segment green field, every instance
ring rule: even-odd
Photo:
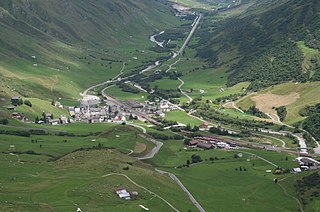
[[[166,115],[165,119],[168,120],[177,121],[178,123],[187,124],[185,125],[190,124],[192,126],[198,126],[202,124],[203,124],[203,122],[199,120],[189,116],[186,113],[182,111],[169,111],[171,112],[167,112]]]
[[[233,211],[268,211],[272,210],[279,211],[293,211],[298,210],[299,206],[295,200],[291,197],[286,195],[280,187],[272,181],[276,178],[292,177],[292,174],[282,176],[278,176],[271,173],[266,173],[266,170],[274,170],[274,167],[258,158],[244,153],[242,158],[235,158],[234,155],[238,151],[210,150],[184,149],[181,141],[165,141],[165,145],[157,156],[148,162],[155,166],[170,172],[174,173],[207,211],[222,211],[227,209]],[[268,160],[282,167],[289,169],[297,166],[297,162],[293,162],[294,156],[272,152],[262,151],[243,150],[244,152],[253,153]],[[199,155],[203,159],[203,163],[192,164],[190,167],[176,168],[186,163],[187,160],[191,160],[193,154]],[[313,206],[307,211],[312,211],[317,207]],[[286,181],[294,182],[292,178],[288,178]],[[241,165],[243,171],[238,171]],[[292,195],[297,195],[293,189]],[[208,158],[215,158],[213,162]],[[286,186],[285,189],[292,189]]]
[[[147,100],[147,98],[148,94],[142,91],[139,91],[141,92],[137,94],[129,92],[125,92],[121,90],[121,88],[115,86],[115,87],[108,88],[105,92],[109,95],[113,96],[121,100],[137,100],[135,101],[142,102]]]
[[[0,177],[1,184],[0,199],[0,210],[45,211],[53,210],[58,211],[71,211],[79,207],[85,210],[102,211],[100,210],[117,211],[127,208],[131,211],[141,211],[139,203],[153,210],[168,211],[174,210],[154,194],[161,196],[181,211],[193,210],[195,208],[176,184],[167,177],[156,173],[150,166],[138,161],[134,158],[125,155],[134,149],[137,142],[146,145],[148,152],[154,145],[138,136],[139,131],[131,127],[110,125],[108,127],[101,125],[87,125],[87,131],[82,124],[75,124],[65,128],[76,134],[72,136],[58,136],[53,133],[46,135],[34,135],[27,137],[0,135],[0,150],[1,170],[6,170]],[[140,194],[136,199],[129,201],[120,200],[114,193],[115,188],[124,187],[131,191],[136,191]],[[123,176],[113,175],[117,173],[123,173],[140,185],[155,193],[150,193],[144,189],[135,185]],[[136,154],[132,155],[142,155],[147,152]],[[93,148],[92,151],[86,148]]]
[[[137,183],[146,187],[153,192],[168,199],[173,205],[181,210],[194,209],[191,204],[176,184],[175,184],[167,177],[158,175],[147,166],[130,158],[111,150],[96,150],[88,151],[76,152],[66,156],[54,162],[45,162],[47,158],[41,156],[19,155],[9,155],[1,154],[1,169],[7,171],[1,175],[1,181],[6,183],[5,187],[2,187],[0,194],[1,201],[0,206],[3,210],[44,211],[49,211],[53,209],[56,211],[72,211],[79,207],[86,211],[89,210],[99,211],[103,210],[114,211],[125,209],[132,211],[141,211],[138,205],[142,204],[147,207],[155,210],[166,211],[173,211],[168,205],[158,198],[143,189],[136,186],[126,178],[122,176],[113,175],[104,177],[102,176],[112,173],[122,173],[128,176]],[[130,191],[137,191],[139,194],[137,199],[128,201],[121,200],[115,195],[114,190],[119,187],[124,187]],[[130,168],[126,171],[122,169],[126,167]]]

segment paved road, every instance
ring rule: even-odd
[[[156,171],[162,174],[168,174],[170,178],[174,180],[188,196],[194,205],[198,208],[200,212],[205,212],[205,211],[202,207],[188,190],[174,174],[156,169]],[[160,150],[163,144],[163,143],[151,138],[149,138],[145,135],[140,135],[140,136],[149,141],[155,144],[155,147],[146,155],[137,159],[141,160],[150,159],[154,157]],[[147,130],[143,127],[139,125],[133,124],[129,124],[129,125],[142,129],[144,134],[148,133],[147,132]]]
[[[193,196],[189,191],[181,182],[174,174],[164,171],[157,169],[155,170],[161,174],[166,174],[180,186],[183,191],[187,194],[189,198],[192,202],[198,209],[201,212],[205,212],[205,210],[203,208]]]
[[[175,63],[170,64],[168,69],[165,71],[166,73],[170,71],[171,69],[172,71],[172,67],[181,61],[181,58],[179,58],[179,59],[174,62]]]
[[[156,140],[152,138],[150,138],[145,135],[140,135],[140,137],[141,137],[148,141],[152,142],[155,146],[152,150],[145,155],[145,156],[137,158],[140,160],[152,159],[160,150],[163,145],[163,143]]]
[[[182,87],[185,83],[181,78],[178,78],[178,79],[181,83],[178,87],[178,88],[182,94],[188,98],[190,103],[191,102],[194,100],[188,95],[188,94],[181,89]]]
[[[199,24],[202,17],[202,14],[199,14],[197,18],[197,21],[194,23],[192,28],[188,36],[183,44],[180,49],[178,53],[180,55],[182,55],[185,49],[189,43],[197,28]]]
[[[129,177],[127,175],[119,173],[111,173],[109,174],[103,175],[102,177],[114,176],[114,175],[118,176],[122,176],[124,177],[136,186],[146,191],[151,194],[152,194],[157,197],[163,201],[170,207],[175,211],[178,212],[180,211],[177,209],[165,199],[159,195],[155,193],[143,186],[137,183]]]
[[[156,140],[147,136],[146,137],[147,132],[146,128],[145,128],[142,126],[130,123],[128,123],[128,125],[141,129],[143,132],[143,134],[139,136],[150,142],[154,144],[155,146],[152,150],[145,155],[145,156],[137,158],[138,160],[142,160],[151,159],[158,153],[163,145],[163,143]]]

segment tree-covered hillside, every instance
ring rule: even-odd
[[[265,1],[256,1],[245,13],[229,18],[224,21],[212,21],[212,17],[216,17],[216,14],[204,21],[202,30],[197,34],[200,38],[199,44],[196,48],[198,53],[198,56],[210,62],[212,66],[217,67],[226,64],[234,64],[228,69],[231,73],[228,80],[228,85],[231,86],[240,82],[247,81],[254,82],[250,86],[253,90],[290,80],[299,81],[306,81],[310,79],[317,66],[315,65],[313,70],[303,70],[302,68],[304,57],[302,50],[297,45],[297,41],[303,41],[305,46],[310,48],[319,49],[320,39],[319,27],[320,21],[319,13],[320,9],[320,2],[316,0],[304,1],[296,0],[288,1],[284,0],[280,1],[267,0]],[[312,63],[318,63],[316,60]]]

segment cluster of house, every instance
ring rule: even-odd
[[[120,114],[119,116],[118,107],[114,105],[113,106],[93,107],[85,106],[87,107],[69,107],[68,109],[69,113],[74,119],[76,121],[88,123],[93,123],[112,122],[126,123],[126,118],[124,113]]]
[[[173,105],[169,104],[170,103],[166,100],[158,100],[154,102],[152,101],[146,101],[142,103],[140,103],[134,100],[129,100],[128,99],[127,104],[134,109],[143,113],[151,115],[155,115],[163,118],[166,116],[165,112],[174,111],[178,109]]]
[[[193,141],[188,142],[188,147],[192,148],[199,147],[197,148],[208,149],[213,149],[217,148],[224,149],[229,149],[236,148],[236,145],[232,143],[228,142],[227,142],[221,138],[213,137],[214,136],[209,136],[207,137],[195,137]]]
[[[13,112],[11,116],[12,118],[17,119],[23,121],[25,121],[26,118],[24,114],[19,112]]]
[[[60,117],[58,118],[53,118],[53,115],[51,114],[44,114],[44,115],[43,119],[40,120],[36,123],[38,124],[42,124],[47,123],[51,125],[54,125],[67,124],[72,122],[72,119],[70,119],[64,115],[60,115]]]
[[[64,108],[62,104],[58,101],[55,101],[53,104],[53,106],[58,107],[56,108],[63,109]]]
[[[320,162],[312,158],[306,157],[299,157],[294,160],[299,163],[299,167],[295,168],[293,168],[293,170],[295,173],[299,173],[303,171],[304,170],[315,170],[319,168],[320,168]]]
[[[134,191],[135,192],[129,192],[124,188],[117,188],[116,190],[115,188],[115,193],[117,194],[120,199],[130,200],[132,198],[138,196],[138,192]]]

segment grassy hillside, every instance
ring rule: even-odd
[[[143,155],[147,152],[135,152],[141,144],[148,146],[148,150],[152,149],[151,143],[136,135],[140,132],[131,127],[108,124],[89,125],[75,124],[62,127],[74,136],[59,136],[52,132],[41,135],[33,135],[29,137],[0,134],[0,157],[2,174],[0,178],[1,182],[6,182],[0,192],[0,209],[6,211],[16,211],[20,210],[27,211],[74,211],[78,206],[84,210],[103,211],[117,211],[127,209],[131,211],[141,211],[139,203],[155,211],[174,211],[165,202],[156,195],[161,196],[180,211],[194,210],[194,206],[177,184],[172,181],[169,177],[158,174],[148,165],[138,161],[133,157],[126,155],[133,149],[133,155]],[[120,200],[113,191],[119,187],[124,187],[130,191],[137,191],[139,195],[136,199],[129,201]],[[127,176],[140,186],[137,186],[123,175]],[[61,129],[61,126],[49,129]],[[145,189],[155,192],[151,193]]]
[[[119,73],[124,63],[128,63],[124,72],[143,68],[151,62],[164,56],[168,56],[168,53],[157,53],[150,50],[153,45],[147,38],[154,32],[169,28],[184,23],[180,19],[173,16],[173,12],[169,5],[165,5],[163,1],[149,1],[145,0],[133,1],[67,1],[63,0],[55,1],[45,1],[33,0],[28,2],[17,0],[6,0],[0,2],[0,73],[1,77],[0,84],[0,96],[9,96],[17,94],[28,97],[55,98],[64,97],[64,101],[75,102],[81,91],[92,84],[106,80],[115,76]],[[131,60],[134,56],[137,60]]]
[[[251,94],[237,101],[237,106],[238,106],[244,109],[248,109],[249,107],[258,103],[262,101],[268,102],[271,104],[266,104],[259,109],[266,112],[271,110],[275,111],[273,107],[278,107],[284,105],[286,106],[288,113],[284,121],[287,123],[292,124],[296,122],[300,121],[304,119],[299,113],[301,109],[305,108],[308,104],[310,106],[320,102],[320,94],[319,96],[320,82],[314,82],[312,83],[303,83],[299,84],[291,83],[285,83],[280,85],[274,86],[256,93]],[[269,99],[265,99],[255,98],[268,93],[272,94],[277,95],[284,101],[277,106],[278,103]],[[292,95],[297,94],[297,98],[293,101]],[[286,99],[286,97],[290,97]]]
[[[282,167],[289,169],[296,166],[296,162],[292,161],[295,156],[265,151],[260,151],[244,150],[243,157],[239,158],[234,157],[237,151],[226,151],[217,149],[213,150],[189,149],[183,149],[182,141],[166,141],[163,147],[158,155],[149,162],[153,165],[174,173],[207,211],[219,211],[224,210],[227,206],[229,210],[246,211],[268,211],[272,210],[281,211],[294,211],[299,209],[299,206],[293,198],[285,194],[279,185],[273,183],[273,178],[287,178],[286,183],[295,184],[296,182],[295,175],[291,174],[281,175],[275,175],[272,173],[266,173],[266,170],[274,170],[274,167],[256,157],[248,154],[252,153],[264,158]],[[187,160],[191,161],[192,154],[200,156],[203,161],[199,163],[192,163],[186,167]],[[307,206],[309,211],[315,210],[316,205],[310,205],[319,202],[315,199]],[[297,192],[285,186],[294,197],[298,197]],[[288,160],[284,160],[287,156]],[[183,163],[186,166],[182,167]]]

